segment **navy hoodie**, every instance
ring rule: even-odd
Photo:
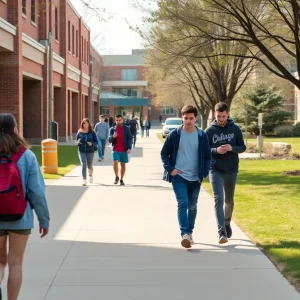
[[[209,139],[212,155],[211,165],[211,169],[213,169],[229,174],[238,172],[239,160],[238,153],[243,153],[246,149],[246,148],[241,130],[234,122],[232,119],[228,119],[227,124],[223,127],[219,125],[215,119],[205,131]],[[217,153],[217,148],[225,144],[230,144],[232,147],[232,151],[222,154]]]

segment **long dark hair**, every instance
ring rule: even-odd
[[[17,127],[17,124],[15,119],[13,115],[9,113],[0,113],[0,155],[3,154],[10,154],[17,153],[20,147],[21,147],[29,148],[29,146],[25,140],[23,139],[15,128]]]
[[[88,133],[93,133],[93,129],[90,122],[88,118],[84,118],[81,122],[81,124],[79,130],[81,133],[84,129],[83,124],[87,122],[89,124]]]

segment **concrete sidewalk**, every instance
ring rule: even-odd
[[[150,139],[138,139],[137,147],[133,150],[125,179],[126,187],[113,186],[114,177],[110,157],[110,148],[107,148],[105,162],[95,162],[95,175],[94,184],[87,187],[82,187],[79,167],[63,178],[49,185],[47,189],[49,205],[51,210],[51,232],[48,237],[42,240],[38,236],[36,228],[33,233],[26,253],[24,269],[24,280],[20,300],[125,300],[129,299],[142,300],[220,300],[267,300],[299,300],[300,296],[253,243],[233,223],[233,237],[226,246],[220,246],[217,242],[217,230],[214,217],[213,202],[210,196],[203,190],[200,196],[197,222],[194,237],[196,243],[190,251],[180,247],[180,236],[176,214],[176,202],[170,185],[162,181],[162,169],[159,153],[162,145],[152,130]]]

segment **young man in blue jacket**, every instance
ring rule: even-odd
[[[218,228],[219,242],[221,244],[227,243],[229,238],[232,236],[232,230],[230,224],[233,212],[234,204],[234,192],[236,183],[239,164],[239,160],[238,153],[245,152],[246,148],[241,130],[229,117],[229,110],[227,104],[223,102],[221,102],[215,105],[215,120],[205,131],[209,139],[212,155],[211,168],[209,177],[214,196],[215,204],[215,211]],[[225,201],[225,215],[224,212],[224,199]]]
[[[125,175],[126,165],[129,161],[128,154],[132,153],[131,152],[132,146],[132,136],[129,128],[123,124],[123,119],[122,115],[116,115],[115,120],[117,125],[110,129],[109,138],[109,142],[112,143],[113,149],[112,154],[113,162],[113,166],[115,174],[115,180],[114,184],[118,184],[120,179],[120,185],[125,185],[123,179]],[[120,162],[121,168],[121,180],[118,174],[119,170],[118,163]]]
[[[186,248],[190,248],[194,242],[192,235],[195,223],[197,212],[197,203],[201,185],[203,178],[208,176],[210,166],[211,154],[208,138],[206,134],[195,126],[198,113],[197,108],[191,105],[185,105],[181,112],[182,114],[183,126],[172,131],[168,136],[161,151],[161,157],[165,171],[164,175],[164,179],[172,183],[173,188],[178,204],[178,218],[181,234],[181,245]]]

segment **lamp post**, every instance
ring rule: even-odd
[[[48,138],[52,138],[52,117],[53,97],[52,93],[53,89],[53,76],[52,78],[53,72],[53,58],[52,39],[52,33],[50,30],[48,33],[48,41],[49,61],[49,93],[48,112]]]

